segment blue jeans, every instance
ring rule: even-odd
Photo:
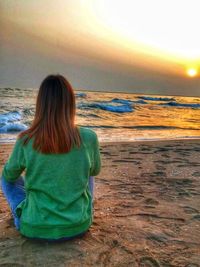
[[[17,230],[21,229],[20,228],[20,218],[17,216],[16,211],[17,206],[25,199],[26,195],[24,186],[24,182],[23,177],[20,176],[14,183],[12,182],[7,182],[4,177],[2,177],[1,182],[2,191],[11,209],[12,214],[14,219],[14,223]],[[46,239],[49,241],[55,241],[70,240],[76,237],[78,237],[84,235],[85,231],[84,233],[82,233],[72,237],[66,237],[58,239]],[[94,179],[95,178],[91,177],[89,179],[89,189],[92,195],[92,199],[93,198],[94,184]],[[40,238],[34,238],[32,239],[36,239],[40,240]]]

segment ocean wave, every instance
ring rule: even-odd
[[[139,96],[137,97],[144,100],[159,101],[175,101],[175,99],[174,98],[162,97],[158,97],[144,96]]]
[[[13,111],[11,112],[0,114],[0,126],[2,126],[9,122],[13,122],[18,121],[22,119],[22,116],[20,112],[17,111]]]
[[[133,101],[124,99],[115,98],[110,101],[108,102],[118,103],[126,105],[130,105],[134,102]]]
[[[109,102],[104,102],[100,103],[80,103],[76,106],[80,109],[88,109],[95,108],[104,110],[112,112],[121,113],[131,112],[133,111],[133,107],[132,106],[128,104],[116,105],[111,105],[107,103]]]
[[[131,112],[133,111],[133,107],[129,105],[124,104],[115,106],[114,105],[102,104],[95,104],[95,107],[100,108],[100,109],[112,112],[122,113]]]
[[[75,96],[78,97],[85,98],[87,96],[86,93],[76,93]]]
[[[102,129],[100,128],[109,129],[113,129],[124,128],[122,127],[107,125],[88,125],[84,124],[84,125],[79,124],[80,127],[90,128],[94,128],[94,129],[96,128],[100,129],[98,128]]]
[[[0,114],[0,133],[17,132],[22,131],[28,128],[27,127],[25,124],[22,124],[19,122],[22,118],[22,116],[20,112],[16,111],[11,111],[13,112],[3,113],[5,114]]]
[[[9,123],[1,127],[0,128],[0,133],[5,133],[14,132],[18,132],[26,130],[28,128],[25,124],[15,123]]]
[[[171,106],[180,107],[185,107],[188,108],[186,107],[191,108],[200,108],[200,104],[196,103],[192,104],[193,103],[181,103],[173,102],[169,102],[167,103],[163,103],[159,105],[163,105]]]
[[[81,113],[77,113],[77,116],[87,118],[89,117],[101,119],[102,117],[96,114],[92,113],[86,113],[88,114]]]
[[[163,130],[168,129],[166,130],[171,129],[183,129],[175,126],[171,126],[155,125],[140,125],[138,126],[125,126],[122,128],[133,129],[137,129],[144,130],[148,129],[157,130]]]
[[[96,108],[112,112],[120,113],[133,112],[134,108],[133,109],[133,104],[146,104],[148,103],[143,100],[138,100],[134,101],[130,100],[117,98],[113,98],[112,100],[106,101],[102,101],[90,103],[78,103],[77,108],[82,109],[89,109]]]
[[[143,100],[138,100],[134,101],[122,99],[116,98],[113,99],[109,102],[119,103],[128,105],[135,104],[146,104],[148,103]]]

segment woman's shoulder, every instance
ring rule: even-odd
[[[97,134],[92,129],[85,127],[79,127],[79,129],[81,137],[82,137],[85,139],[91,140],[90,141],[98,139],[97,138]]]
[[[20,133],[17,137],[16,141],[16,145],[22,146],[24,149],[27,148],[28,148],[32,147],[33,139],[34,138],[29,138],[28,134],[20,135]]]

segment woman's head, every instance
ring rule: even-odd
[[[48,75],[43,81],[40,86],[36,104],[36,112],[35,116],[37,120],[42,120],[49,121],[49,123],[57,123],[58,120],[65,121],[71,126],[74,126],[75,114],[75,96],[72,87],[68,81],[64,77],[60,75]]]
[[[75,95],[71,85],[63,76],[59,75],[48,75],[42,82],[40,86],[37,98],[35,118],[34,119],[31,127],[18,136],[21,137],[26,135],[25,142],[26,144],[34,136],[34,148],[39,151],[43,153],[63,153],[67,152],[71,149],[73,145],[80,146],[80,136],[78,130],[75,125]]]

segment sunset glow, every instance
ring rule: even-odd
[[[106,88],[120,91],[123,87],[130,91],[149,90],[174,94],[175,89],[177,94],[199,94],[200,46],[199,27],[200,23],[199,8],[199,0],[184,1],[180,0],[170,0],[166,1],[154,0],[71,0],[65,1],[61,0],[53,1],[43,0],[36,3],[32,0],[28,1],[20,1],[10,0],[2,2],[0,19],[1,51],[0,80],[2,84],[9,84],[10,76],[21,85],[30,86],[29,80],[33,81],[33,86],[38,86],[35,81],[39,81],[47,73],[57,72],[66,73],[75,82],[75,86],[96,89]],[[30,76],[21,77],[25,70],[29,70]]]
[[[199,23],[199,16],[198,12],[199,2],[195,0],[188,1],[174,0],[163,1],[157,0],[148,1],[144,0],[117,0],[83,0],[84,4],[84,8],[89,15],[90,23],[93,21],[91,28],[95,29],[97,35],[105,37],[120,47],[125,49],[128,53],[138,53],[138,55],[145,55],[148,57],[154,57],[154,64],[161,62],[174,63],[174,69],[171,64],[171,72],[185,77],[185,68],[189,69],[193,62],[198,68],[200,64],[200,39],[196,28]],[[193,77],[197,74],[191,71],[187,75]]]
[[[123,41],[127,41],[132,46],[134,42],[149,46],[149,48],[155,48],[159,50],[163,53],[169,54],[172,56],[188,59],[200,58],[200,39],[197,32],[195,30],[196,25],[198,25],[198,19],[199,15],[198,12],[199,2],[196,0],[187,1],[175,0],[169,0],[164,2],[159,0],[148,1],[144,0],[137,1],[133,0],[108,0],[86,0],[85,2],[88,4],[94,13],[97,19],[104,29],[108,29],[118,39],[123,38]]]
[[[189,69],[187,71],[188,76],[193,77],[195,77],[197,74],[197,70],[193,68]]]

